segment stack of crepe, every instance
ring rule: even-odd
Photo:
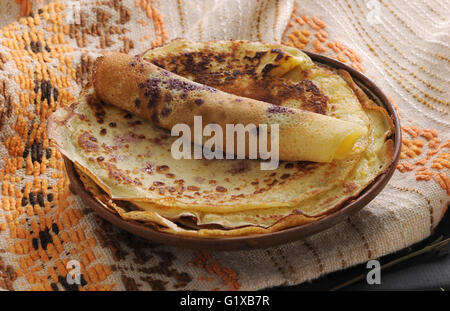
[[[135,57],[117,53],[106,54],[96,61],[91,84],[81,94],[77,102],[56,111],[49,120],[48,132],[58,148],[75,166],[85,188],[102,206],[126,220],[144,223],[162,232],[207,238],[268,233],[317,221],[335,211],[356,196],[391,165],[393,154],[392,121],[386,111],[375,103],[355,83],[346,71],[332,69],[315,63],[300,50],[285,46],[241,41],[192,42],[184,40],[176,40]],[[205,124],[263,124],[279,126],[279,166],[272,170],[261,170],[262,159],[248,159],[248,144],[245,159],[175,159],[171,152],[172,144],[179,138],[171,136],[171,128],[180,122],[194,128],[194,116],[201,116]],[[222,150],[236,155],[236,149]]]

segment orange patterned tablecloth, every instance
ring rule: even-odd
[[[277,0],[121,0],[31,1],[7,0],[0,3],[0,132],[0,288],[10,290],[53,290],[76,289],[84,290],[231,289],[251,290],[284,284],[297,284],[398,250],[428,237],[445,213],[450,191],[449,95],[450,49],[448,45],[450,4],[447,0],[411,1],[368,0],[364,1],[339,0],[307,1]],[[178,37],[186,37],[194,40],[239,39],[279,42],[332,56],[364,72],[389,93],[399,112],[403,127],[403,150],[397,171],[385,190],[370,204],[357,214],[331,229],[301,241],[262,250],[231,252],[192,251],[154,244],[126,233],[101,220],[70,192],[62,158],[46,137],[46,119],[57,107],[66,105],[75,99],[81,87],[85,85],[94,59],[103,48],[135,54]],[[67,284],[67,263],[72,260],[79,262],[82,275],[80,285]]]

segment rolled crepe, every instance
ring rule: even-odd
[[[93,76],[95,92],[103,102],[116,106],[139,116],[163,128],[170,130],[177,124],[187,124],[194,133],[194,116],[201,116],[203,124],[215,124],[221,126],[225,136],[227,124],[257,125],[264,124],[279,124],[279,160],[300,161],[330,162],[334,159],[343,159],[351,153],[355,142],[368,131],[357,124],[306,111],[273,105],[268,103],[223,92],[205,85],[199,84],[158,67],[141,58],[119,53],[110,53],[96,59]],[[233,150],[222,150],[228,153],[237,153]],[[248,139],[246,139],[246,150],[248,150]],[[268,140],[270,146],[270,136]]]

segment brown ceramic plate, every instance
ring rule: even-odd
[[[126,221],[102,207],[85,189],[71,161],[65,158],[66,169],[71,183],[71,190],[80,196],[84,202],[103,218],[123,229],[141,237],[160,243],[186,248],[217,250],[241,250],[267,247],[301,239],[325,230],[344,220],[352,214],[356,212],[369,203],[384,187],[394,173],[399,157],[401,146],[401,132],[399,120],[395,110],[385,94],[369,79],[364,75],[350,67],[336,60],[320,55],[305,51],[315,62],[323,64],[333,68],[343,69],[349,72],[356,83],[377,103],[384,106],[393,120],[394,126],[394,132],[392,136],[394,143],[394,157],[391,165],[386,172],[380,175],[355,198],[344,204],[342,208],[318,221],[312,223],[267,234],[243,236],[239,237],[209,238],[200,238],[181,236],[159,232],[150,227],[137,222]]]

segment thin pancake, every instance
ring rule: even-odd
[[[93,81],[96,94],[104,102],[126,110],[151,122],[159,127],[171,130],[177,125],[186,124],[191,129],[191,133],[195,132],[195,117],[201,116],[205,125],[212,124],[222,129],[223,134],[219,135],[220,145],[215,147],[229,154],[249,154],[249,141],[252,136],[255,141],[262,136],[259,126],[276,124],[279,129],[277,147],[279,151],[277,156],[280,160],[326,162],[330,162],[334,159],[342,159],[352,152],[355,142],[366,133],[366,128],[354,123],[300,109],[283,107],[245,97],[241,97],[201,84],[197,83],[156,66],[141,58],[119,53],[109,53],[97,59],[94,68]],[[228,136],[227,126],[238,125],[253,126],[254,133],[248,128],[250,138],[245,140],[246,149],[238,153],[236,144],[228,144],[228,139],[234,139],[235,132]],[[281,97],[283,91],[291,94],[292,89],[278,85],[282,90],[276,94]],[[306,87],[299,83],[290,86],[299,92]],[[274,138],[269,130],[267,139],[268,143]],[[317,88],[310,87],[319,97],[320,93]],[[189,140],[194,141],[193,137],[189,134]],[[271,143],[268,150],[275,147]]]
[[[101,190],[94,181],[84,173],[79,165],[75,165],[76,170],[87,191],[95,198],[98,203],[111,212],[117,214],[125,220],[132,221],[137,221],[148,225],[159,231],[169,233],[195,237],[213,238],[227,236],[235,236],[255,234],[260,234],[277,231],[294,226],[304,225],[321,219],[324,216],[312,217],[300,213],[296,213],[282,217],[281,221],[274,221],[271,226],[252,225],[246,221],[239,223],[234,222],[236,218],[232,216],[231,222],[226,220],[221,220],[222,223],[197,224],[197,219],[191,215],[184,213],[176,217],[162,217],[161,211],[153,211],[149,210],[143,211],[139,210],[133,203],[124,201],[114,201],[110,199],[106,193]]]
[[[298,50],[287,47],[280,49],[280,45],[271,45],[254,42],[240,41],[194,42],[180,39],[171,42],[161,47],[153,49],[143,53],[143,57],[159,67],[187,78],[195,82],[213,87],[225,92],[281,106],[300,109],[322,114],[327,114],[327,103],[328,99],[312,81],[304,79],[296,83],[280,77],[297,68],[302,72],[315,67],[310,58]]]
[[[337,208],[349,198],[357,195],[366,185],[387,168],[393,155],[392,140],[378,139],[382,137],[386,138],[390,133],[388,129],[393,125],[385,110],[376,105],[355,85],[347,71],[338,72],[347,82],[350,87],[354,90],[368,115],[373,129],[373,133],[370,138],[371,142],[363,157],[347,179],[341,184],[335,186],[328,190],[325,196],[317,195],[301,202],[298,210],[292,207],[248,210],[240,212],[220,213],[209,213],[179,209],[174,207],[166,207],[138,201],[130,202],[116,201],[112,204],[114,209],[120,210],[123,219],[143,220],[146,214],[152,215],[155,213],[179,225],[183,219],[182,227],[186,227],[186,220],[191,226],[202,230],[202,236],[208,233],[215,234],[218,229],[207,229],[212,225],[217,225],[226,230],[230,230],[226,235],[234,235],[243,234],[249,231],[235,230],[230,229],[251,226],[261,227],[256,231],[260,233],[262,229],[271,231],[274,224],[282,225],[292,224],[293,218],[305,223],[316,220]],[[334,208],[321,213],[317,213],[325,206],[334,206]],[[307,214],[313,214],[318,216],[312,218]],[[187,235],[195,235],[192,231]],[[134,210],[129,210],[131,205]],[[294,216],[288,218],[289,214]]]
[[[274,175],[261,173],[256,161],[229,160],[223,164],[219,161],[194,160],[202,165],[183,162],[180,166],[165,168],[157,165],[166,162],[170,143],[165,132],[145,124],[145,130],[137,131],[133,130],[134,136],[128,134],[130,125],[145,121],[135,117],[122,122],[127,114],[113,107],[101,105],[94,93],[85,93],[77,104],[55,116],[52,137],[56,137],[62,152],[77,154],[79,144],[103,146],[121,155],[124,159],[114,159],[110,151],[102,151],[108,160],[106,176],[101,174],[101,165],[97,165],[99,153],[91,152],[77,158],[81,164],[79,168],[91,182],[107,192],[97,198],[107,208],[118,212],[125,219],[157,225],[157,230],[191,236],[210,237],[244,235],[271,232],[317,220],[336,209],[346,201],[360,193],[371,181],[388,167],[392,159],[392,141],[387,138],[392,128],[392,122],[384,109],[375,105],[358,87],[347,73],[316,66],[303,53],[281,46],[236,42],[191,43],[184,41],[182,49],[176,49],[176,42],[164,47],[147,52],[145,57],[152,61],[157,58],[159,65],[184,76],[182,67],[174,66],[170,69],[166,64],[184,64],[184,52],[193,54],[193,65],[198,64],[198,56],[207,51],[207,55],[221,55],[220,66],[213,62],[199,73],[185,73],[189,79],[206,81],[211,77],[223,76],[223,68],[242,68],[248,65],[245,56],[254,57],[256,53],[267,51],[266,56],[255,68],[256,76],[249,72],[239,75],[238,79],[228,79],[227,86],[208,85],[228,91],[241,96],[251,81],[263,81],[270,91],[270,80],[276,81],[310,81],[328,98],[327,115],[357,123],[367,128],[368,135],[360,139],[357,144],[362,153],[342,161],[337,161],[327,164],[282,162]],[[146,189],[136,190],[131,179],[126,187],[119,189],[125,197],[111,197],[111,189],[102,182],[111,178],[133,176],[134,161],[151,164],[140,169],[152,173],[150,181],[156,182],[149,201]],[[282,96],[277,104],[309,110],[302,99],[291,98],[287,100]],[[301,61],[286,64],[283,57],[277,59],[278,53],[267,52],[277,48]],[[271,62],[282,70],[277,73],[270,71],[265,77],[261,69]],[[279,89],[274,87],[273,95],[260,94],[253,99],[261,100],[261,96],[273,100],[277,98]],[[149,148],[144,148],[133,140],[141,135],[147,135],[145,144],[150,144]],[[94,135],[104,128],[108,129],[106,135]],[[175,184],[182,194],[170,192]],[[118,121],[115,128],[109,128],[109,122]],[[104,127],[96,125],[99,115]],[[130,147],[138,157],[131,158]],[[121,166],[124,160],[128,161],[128,165]],[[70,137],[74,130],[80,132]],[[88,139],[92,133],[95,141]],[[83,134],[85,129],[90,135]],[[159,217],[170,222],[165,223]]]
[[[87,174],[113,199],[147,201],[158,205],[178,207],[187,210],[210,212],[216,211],[223,212],[297,205],[303,200],[320,193],[343,181],[357,163],[361,155],[357,154],[344,160],[334,161],[330,163],[294,162],[282,162],[276,170],[267,171],[261,170],[257,160],[216,160],[174,159],[171,154],[171,146],[177,137],[171,137],[167,131],[113,106],[103,105],[95,95],[93,89],[89,89],[70,107],[56,111],[52,116],[49,123],[49,134],[56,142],[62,153],[82,166]]]

